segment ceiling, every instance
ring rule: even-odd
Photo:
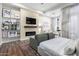
[[[51,17],[53,17],[55,15],[60,15],[57,13],[60,13],[61,8],[71,5],[75,4],[73,3],[22,3],[16,4],[17,3],[13,4],[11,5],[13,5],[20,8],[24,8],[30,10],[41,14],[44,15]]]
[[[67,3],[21,3],[21,4],[34,10],[37,10],[43,12],[51,11],[51,10],[62,7],[64,5],[69,4]]]

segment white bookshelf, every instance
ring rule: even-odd
[[[15,39],[16,38],[20,38],[20,11],[12,9],[7,8],[9,9],[5,8],[3,8],[2,11],[2,38],[5,39],[9,39],[10,38]]]

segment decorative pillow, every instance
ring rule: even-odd
[[[75,47],[66,47],[64,50],[64,54],[67,55],[73,55],[75,52]]]
[[[48,33],[48,39],[51,39],[55,38],[55,34],[51,33]]]
[[[65,47],[64,52],[65,55],[74,55],[75,53],[76,48],[75,47],[75,42],[74,41],[72,42],[73,41],[69,42],[67,46]]]

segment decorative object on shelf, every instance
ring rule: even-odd
[[[14,24],[18,23],[17,22],[17,20],[15,19],[11,19],[11,23]]]
[[[15,14],[14,16],[15,13],[14,10],[11,10],[11,18],[15,18]]]
[[[3,8],[2,10],[3,12],[2,13],[3,17],[7,17],[10,18],[11,12],[10,11],[12,10]]]
[[[59,33],[59,37],[61,34],[60,33],[61,31],[58,26],[57,29],[58,27],[57,32]]]
[[[8,37],[17,37],[17,32],[15,31],[10,31],[12,32],[8,32]]]
[[[58,32],[61,31],[58,26],[57,29]]]
[[[19,11],[11,10],[11,18],[14,18],[19,19],[20,17],[20,12]]]
[[[4,29],[7,30],[10,28],[8,26],[4,26]]]

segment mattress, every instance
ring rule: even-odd
[[[73,40],[60,37],[52,39],[39,43],[41,44],[38,46],[38,52],[40,55],[47,56],[67,56],[64,54],[64,50],[68,45],[72,46],[74,42]]]

